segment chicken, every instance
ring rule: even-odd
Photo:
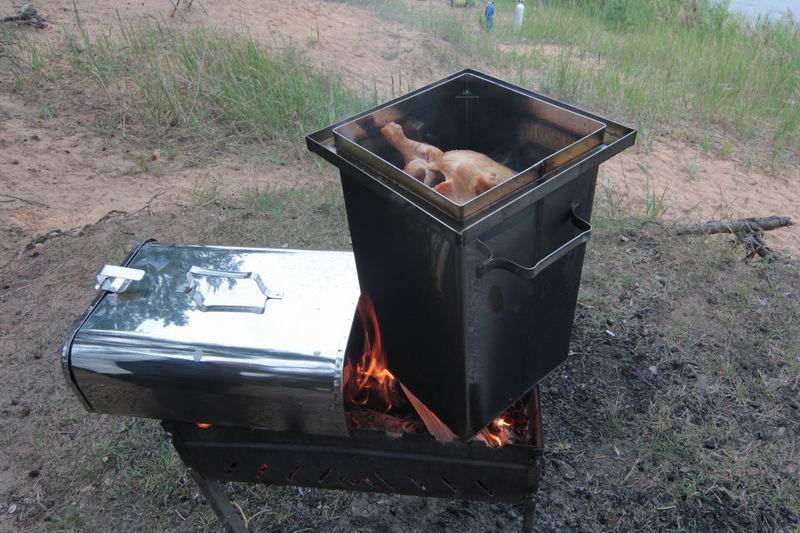
[[[385,140],[402,154],[405,164],[403,170],[457,204],[463,204],[513,176],[515,172],[485,155],[471,150],[454,150],[443,152],[434,146],[409,139],[405,135],[402,126],[394,122],[389,122],[380,130]]]

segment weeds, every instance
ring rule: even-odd
[[[191,201],[193,206],[207,206],[209,205],[219,198],[221,191],[220,183],[212,178],[206,177],[198,180],[194,186],[191,195]]]
[[[317,186],[297,186],[289,188],[285,188],[266,186],[257,186],[246,195],[252,207],[256,210],[275,215],[281,215],[288,211],[306,212],[310,211],[318,213],[325,218],[329,217],[338,220],[344,220],[345,212],[343,199],[339,187],[332,182]]]
[[[45,526],[45,531],[59,532],[63,532],[67,531],[72,532],[85,530],[85,521],[79,506],[75,504],[69,504],[60,516],[55,516],[51,517],[49,522]]]
[[[695,180],[699,175],[702,169],[702,168],[698,160],[694,159],[686,162],[684,170],[691,181]]]
[[[452,48],[453,66],[481,62],[514,72],[522,84],[532,83],[539,89],[638,124],[644,130],[659,124],[679,125],[688,121],[703,128],[722,128],[735,137],[752,142],[755,136],[770,143],[775,153],[800,151],[800,29],[793,20],[750,21],[730,12],[724,3],[700,1],[700,10],[693,14],[688,3],[679,0],[590,2],[583,0],[544,0],[528,5],[522,30],[516,34],[510,32],[510,20],[515,0],[497,0],[499,19],[492,37],[481,31],[476,11],[428,7],[415,9],[399,0],[343,0],[372,10],[389,19],[402,22],[438,37],[437,49]]]
[[[267,186],[263,188],[259,186],[250,192],[249,197],[251,203],[255,209],[274,214],[279,214],[283,213],[288,203],[297,192],[297,189],[283,189]]]
[[[666,199],[666,189],[657,191],[648,176],[646,180],[644,198],[639,203],[634,203],[625,179],[619,180],[623,183],[622,187],[613,185],[614,180],[606,174],[600,185],[600,196],[597,207],[597,211],[593,217],[593,222],[599,227],[614,227],[624,234],[629,232],[649,222],[659,221],[670,207]],[[643,167],[646,177],[649,172]]]
[[[111,465],[119,469],[118,483],[113,486],[111,496],[117,493],[121,496],[128,494],[137,494],[139,498],[159,507],[166,507],[180,488],[185,488],[188,483],[188,477],[185,467],[169,441],[165,439],[164,434],[156,422],[138,419],[124,423],[122,437],[105,450]]]
[[[45,88],[56,87],[64,80],[87,80],[115,112],[117,127],[139,127],[144,136],[206,143],[227,142],[231,140],[265,142],[296,140],[308,132],[364,107],[364,99],[344,87],[337,76],[310,66],[301,52],[289,45],[278,51],[264,47],[247,34],[231,34],[207,28],[183,29],[167,28],[156,22],[122,24],[116,36],[91,37],[77,12],[75,30],[65,32],[62,42],[51,41],[43,46],[27,41],[18,48],[22,66],[17,72],[18,84],[33,83]]]

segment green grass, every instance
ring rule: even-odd
[[[750,22],[732,13],[723,5],[712,6],[702,2],[700,13],[694,19],[688,9],[688,3],[676,0],[618,0],[603,2],[554,0],[532,5],[518,39],[541,45],[552,44],[572,52],[549,56],[535,51],[528,54],[530,61],[543,72],[543,86],[565,97],[646,123],[677,123],[683,120],[714,125],[749,136],[759,133],[771,139],[775,150],[800,150],[800,77],[800,28],[793,22]],[[500,8],[509,11],[513,0],[499,0]],[[575,57],[589,57],[591,61],[575,61]]]
[[[157,423],[150,420],[135,419],[123,422],[120,437],[106,448],[105,453],[110,466],[118,470],[117,483],[110,487],[109,497],[113,499],[122,499],[126,496],[134,493],[138,495],[139,504],[165,507],[176,499],[174,494],[189,484],[187,471],[176,452]]]
[[[42,90],[66,88],[74,83],[99,96],[103,110],[113,116],[112,123],[124,133],[136,128],[142,137],[206,143],[296,141],[307,133],[365,107],[365,99],[343,86],[338,76],[311,66],[297,49],[290,46],[275,50],[265,47],[247,34],[234,34],[207,28],[182,29],[168,28],[156,22],[121,23],[113,35],[90,35],[77,12],[74,31],[66,30],[61,38],[40,45],[21,39],[18,49],[17,83],[21,89],[31,85]]]
[[[254,187],[246,196],[251,207],[255,210],[274,215],[282,215],[289,211],[299,211],[308,210],[322,217],[330,217],[343,220],[345,216],[345,206],[339,185],[331,181],[314,186],[305,185],[292,187],[260,186]]]
[[[583,0],[544,0],[527,3],[525,21],[520,33],[511,33],[511,20],[515,0],[499,0],[495,34],[487,35],[480,27],[478,9],[454,10],[432,5],[415,9],[398,0],[345,0],[439,37],[438,58],[449,58],[453,66],[484,64],[512,73],[517,81],[647,129],[666,124],[679,131],[689,124],[693,127],[719,129],[741,141],[766,143],[771,159],[781,162],[800,151],[800,30],[794,21],[748,21],[729,11],[726,6],[701,1],[699,14],[691,15],[687,0],[609,0],[602,2]]]
[[[80,507],[75,504],[69,504],[61,515],[53,516],[49,522],[45,526],[44,530],[50,532],[70,532],[83,531],[85,527],[85,521],[81,513]]]

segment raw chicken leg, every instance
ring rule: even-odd
[[[462,204],[515,175],[514,171],[483,154],[468,150],[453,150],[444,152],[433,146],[409,139],[405,136],[402,126],[394,122],[389,122],[381,130],[385,139],[402,154],[405,162],[404,171],[408,173],[456,203]]]

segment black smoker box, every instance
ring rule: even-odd
[[[348,435],[341,389],[345,355],[360,292],[352,253],[176,245],[145,242],[135,248],[121,266],[105,266],[98,275],[99,296],[66,339],[61,356],[66,377],[89,410],[120,415],[147,417],[166,420],[327,435]]]
[[[470,438],[526,393],[567,356],[578,291],[599,164],[633,144],[637,132],[609,120],[473,70],[466,70],[307,136],[308,148],[339,168],[361,291],[372,297],[379,319],[390,370],[461,438]],[[445,149],[469,149],[485,154],[517,171],[516,176],[464,204],[455,204],[402,171],[401,155],[383,140],[379,128],[391,121],[400,124],[409,138]]]

